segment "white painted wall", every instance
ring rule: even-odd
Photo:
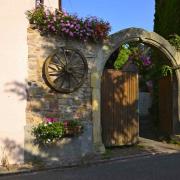
[[[8,160],[10,164],[15,163],[19,163],[23,162],[24,135],[24,128],[26,121],[26,117],[25,110],[26,106],[25,87],[25,82],[27,74],[28,49],[27,46],[27,32],[28,22],[25,15],[26,11],[35,7],[35,0],[1,0],[0,11],[0,163],[1,165],[1,160],[4,155],[2,150],[5,150],[5,154],[7,154]],[[57,7],[56,0],[46,0],[46,5],[49,6],[49,4],[54,7]]]
[[[44,4],[48,7],[54,8],[58,8],[58,0],[44,0]]]

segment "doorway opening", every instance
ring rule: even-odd
[[[177,81],[170,62],[165,55],[156,48],[148,44],[137,42],[128,42],[117,48],[110,56],[105,65],[102,77],[101,90],[101,114],[102,136],[104,145],[108,147],[113,146],[130,145],[138,141],[136,137],[138,136],[143,137],[148,139],[159,140],[169,137],[173,130],[173,90],[176,85],[177,87]],[[138,74],[138,80],[134,77]]]

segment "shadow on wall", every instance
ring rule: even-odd
[[[1,154],[0,157],[0,164],[4,166],[8,166],[10,164],[19,163],[23,163],[24,161],[24,148],[23,148],[13,140],[8,139],[10,138],[6,138],[4,139],[0,139],[1,144],[3,145],[0,150]]]
[[[14,81],[11,83],[7,83],[5,90],[8,93],[12,93],[18,96],[20,101],[27,100],[26,116],[27,120],[27,124],[25,127],[25,137],[24,148],[19,145],[14,141],[7,138],[2,140],[2,142],[4,149],[9,155],[10,159],[12,159],[16,162],[23,162],[23,154],[26,162],[31,162],[35,161],[51,163],[67,164],[72,162],[77,161],[86,156],[93,153],[92,136],[92,122],[88,120],[87,114],[89,115],[88,111],[91,111],[86,107],[89,107],[88,102],[85,105],[83,101],[81,104],[77,93],[83,94],[81,88],[73,94],[65,95],[60,95],[48,88],[41,87],[34,83],[28,83],[28,85]],[[68,138],[63,138],[54,144],[48,145],[43,145],[37,144],[33,135],[32,134],[32,128],[38,124],[42,122],[48,117],[57,117],[60,121],[63,120],[62,115],[63,112],[61,108],[68,110],[63,113],[68,113],[69,108],[69,113],[74,114],[74,118],[78,118],[84,117],[80,119],[84,127],[84,131],[81,135]],[[76,99],[76,95],[79,103],[74,105],[72,98]],[[71,108],[75,108],[72,113]],[[73,119],[73,117],[70,118]]]
[[[78,136],[70,137],[63,138],[55,143],[51,144],[38,144],[35,140],[33,136],[31,136],[31,134],[26,128],[26,134],[28,134],[28,138],[27,136],[25,142],[25,147],[20,146],[17,142],[8,138],[4,139],[1,139],[1,144],[3,144],[3,146],[0,158],[0,164],[3,164],[4,159],[6,162],[6,164],[10,164],[28,162],[34,163],[39,162],[50,164],[52,163],[56,163],[62,165],[67,165],[74,162],[82,160],[82,158],[87,157],[92,154],[92,143],[91,128],[85,124],[84,123],[85,129],[83,133],[83,134]],[[31,131],[31,129],[29,126],[29,131]]]
[[[7,83],[5,88],[5,92],[10,93],[12,93],[18,96],[20,101],[27,100],[27,104],[26,111],[27,115],[26,120],[27,124],[37,124],[50,117],[59,118],[59,120],[67,120],[71,119],[90,120],[91,118],[91,105],[88,98],[84,98],[86,95],[86,91],[90,91],[83,87],[81,88],[77,91],[70,94],[59,94],[52,90],[46,87],[41,86],[37,84],[34,82],[30,82],[26,84],[15,81],[12,82],[8,83]],[[85,100],[85,102],[81,101],[82,95]]]
[[[5,85],[5,92],[10,93],[16,94],[19,98],[19,100],[25,100],[27,99],[27,95],[26,88],[27,90],[26,84],[18,82],[19,81],[15,81],[7,83]]]

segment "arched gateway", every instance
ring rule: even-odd
[[[161,36],[154,32],[149,32],[145,30],[137,28],[130,28],[123,30],[116,33],[110,36],[108,40],[103,44],[98,53],[96,60],[96,65],[92,72],[91,76],[92,98],[92,108],[93,130],[93,138],[94,144],[97,150],[102,151],[104,150],[104,146],[102,142],[101,131],[101,78],[104,68],[105,64],[112,53],[119,47],[123,44],[125,43],[132,42],[141,42],[156,48],[164,54],[170,62],[175,71],[176,76],[177,80],[177,89],[173,96],[173,99],[175,103],[173,105],[173,109],[177,109],[177,115],[173,115],[173,134],[179,133],[180,131],[180,124],[179,122],[180,116],[180,70],[178,69],[180,62],[180,55],[170,43]]]

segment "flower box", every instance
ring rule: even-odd
[[[33,133],[35,137],[37,142],[45,144],[50,144],[54,143],[64,137],[71,137],[76,136],[82,133],[83,131],[83,127],[80,121],[78,120],[70,120],[60,121],[56,118],[46,118],[45,122],[41,123],[36,127],[33,128],[32,133]]]
[[[81,134],[83,129],[82,126],[78,125],[80,126],[72,127],[65,127],[64,131],[64,135],[67,136],[75,136],[80,134],[80,132]]]

